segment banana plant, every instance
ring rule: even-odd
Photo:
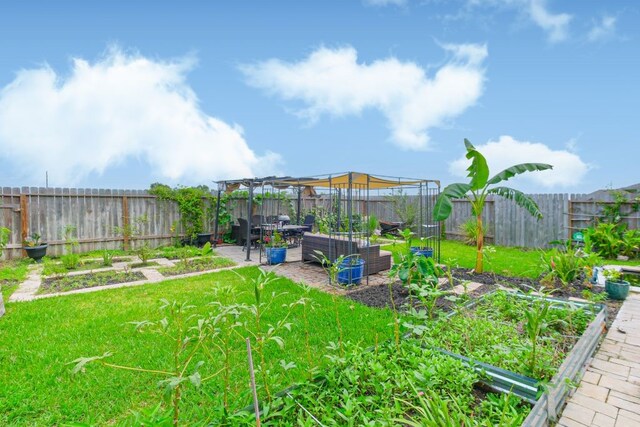
[[[471,164],[467,169],[470,183],[453,183],[444,188],[436,200],[433,216],[434,220],[439,221],[445,220],[450,216],[452,209],[452,199],[467,198],[471,204],[473,214],[476,218],[477,235],[476,244],[477,249],[475,273],[483,273],[483,245],[484,237],[482,219],[482,215],[486,199],[490,195],[496,195],[515,202],[519,206],[526,210],[537,219],[541,219],[542,215],[534,200],[520,191],[504,186],[495,186],[499,183],[522,173],[552,169],[552,165],[540,163],[525,163],[512,166],[489,178],[490,171],[485,158],[466,138],[464,142],[467,150],[466,158],[471,160]]]

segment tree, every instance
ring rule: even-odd
[[[476,218],[477,236],[476,244],[477,248],[475,273],[483,273],[483,242],[484,238],[482,222],[482,215],[487,195],[496,195],[513,201],[519,206],[525,209],[538,220],[543,217],[535,201],[520,191],[507,187],[494,185],[523,173],[551,169],[553,165],[538,163],[525,163],[512,166],[508,168],[489,179],[489,169],[485,158],[466,138],[464,142],[467,150],[466,158],[471,160],[471,164],[467,169],[470,183],[454,183],[445,187],[436,200],[433,217],[437,221],[443,221],[450,216],[452,209],[451,199],[458,198],[467,198],[471,204],[473,214]]]

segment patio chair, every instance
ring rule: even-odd
[[[312,232],[313,230],[313,226],[315,223],[315,216],[311,214],[309,214],[305,216],[304,221],[301,225],[306,226],[305,232]]]
[[[262,215],[256,214],[251,217],[252,225],[256,227],[258,227],[266,223],[266,220],[264,215]]]
[[[243,251],[245,250],[250,241],[254,248],[258,248],[258,242],[261,236],[253,231],[252,229],[250,234],[247,229],[248,227],[248,223],[246,219],[242,218],[238,218],[238,222],[240,226],[239,233],[240,241],[243,246]]]

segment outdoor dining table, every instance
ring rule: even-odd
[[[302,232],[308,230],[307,226],[301,225],[290,225],[268,224],[261,224],[262,231],[271,232],[276,231],[282,234],[284,238],[286,238],[294,240],[293,244],[295,245],[299,244],[299,237],[301,236]]]

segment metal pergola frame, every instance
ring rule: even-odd
[[[355,192],[364,197],[365,210],[368,214],[371,190],[390,190],[407,188],[413,190],[419,198],[419,225],[416,232],[417,237],[434,237],[434,257],[440,262],[440,243],[441,223],[433,221],[431,215],[435,199],[440,194],[440,181],[428,179],[396,177],[369,174],[357,172],[344,172],[304,177],[268,177],[218,181],[215,232],[217,237],[221,196],[223,192],[230,192],[242,186],[248,188],[247,219],[247,236],[251,235],[252,225],[251,220],[253,208],[253,199],[256,188],[261,188],[264,195],[264,188],[268,186],[279,189],[293,188],[297,189],[297,196],[296,223],[300,225],[302,189],[308,187],[327,190],[331,205],[337,195],[339,218],[340,222],[341,207],[344,202],[346,208],[348,222],[346,235],[350,251],[354,242],[353,205]],[[251,246],[248,241],[245,260],[250,261],[251,251]],[[366,235],[366,244],[370,242]]]

